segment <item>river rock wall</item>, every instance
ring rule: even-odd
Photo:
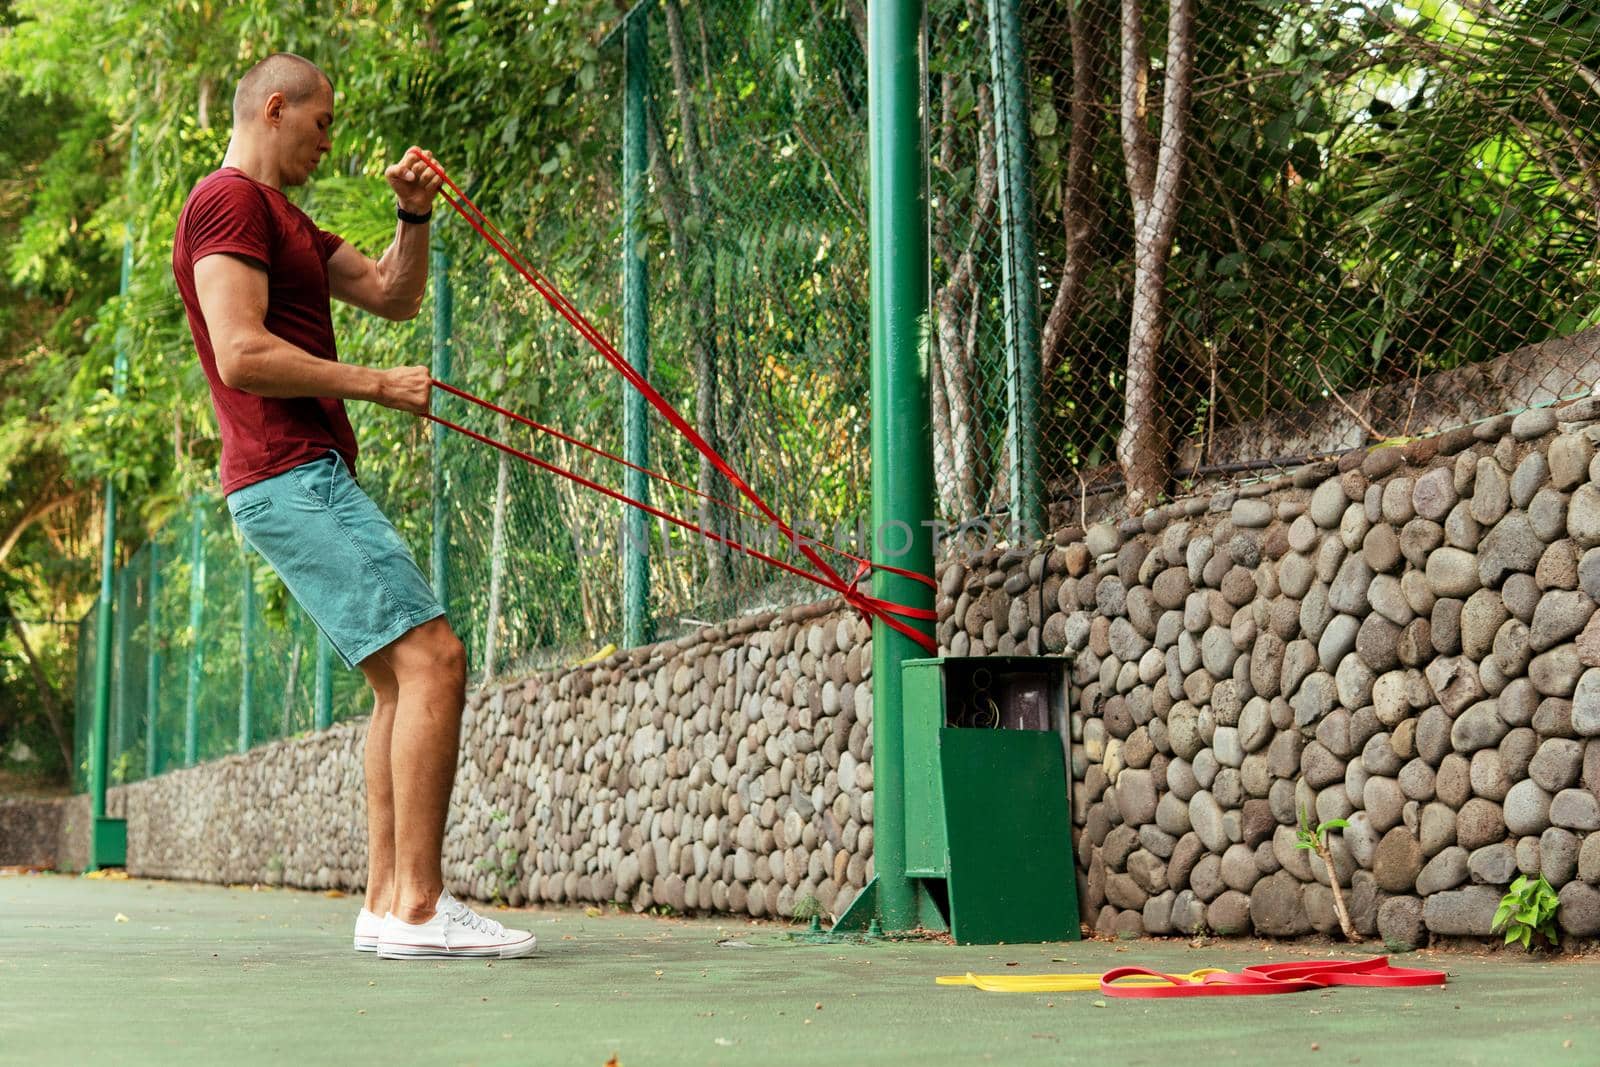
[[[445,875],[450,890],[465,897],[510,902],[627,901],[637,908],[728,911],[758,916],[789,915],[809,897],[825,911],[841,910],[872,875],[871,642],[867,625],[834,601],[703,630],[683,639],[616,654],[601,662],[506,682],[470,695],[445,844]],[[367,721],[359,720],[125,787],[129,872],[145,876],[357,890],[364,885],[367,858],[363,754]]]
[[[1168,504],[1133,520],[1058,531],[1048,543],[947,561],[939,569],[940,646],[953,655],[1071,653],[1073,839],[1085,922],[1103,934],[1295,935],[1336,929],[1331,880],[1340,881],[1358,929],[1409,946],[1436,936],[1487,936],[1497,900],[1518,873],[1542,873],[1561,893],[1561,924],[1573,936],[1600,935],[1600,428],[1597,404],[1585,400],[1304,467],[1272,479]],[[462,896],[512,901],[626,901],[635,906],[786,916],[811,897],[826,911],[841,912],[872,874],[871,649],[867,625],[833,602],[730,624],[586,665],[510,681],[472,695],[446,843],[447,882]],[[137,874],[359,889],[365,868],[361,721],[126,788],[130,868]],[[1330,835],[1332,867],[1294,845],[1300,819],[1349,821]]]
[[[1398,944],[1421,944],[1429,934],[1486,936],[1504,887],[1520,873],[1541,873],[1561,892],[1561,923],[1572,935],[1600,934],[1600,927],[1600,679],[1600,464],[1595,401],[1541,409],[1406,444],[1358,453],[1229,492],[1177,502],[1121,524],[1061,531],[1046,551],[989,556],[943,570],[941,641],[955,653],[1073,652],[1074,834],[1085,918],[1101,934],[1300,934],[1337,929],[1330,879],[1340,880],[1359,929]],[[1333,869],[1294,844],[1299,819],[1349,821],[1330,835]]]

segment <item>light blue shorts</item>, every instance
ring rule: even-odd
[[[234,491],[226,499],[229,511],[247,541],[266,559],[304,610],[309,614],[348,668],[356,665],[421,624],[445,613],[398,531],[357,484],[340,455],[330,452],[328,456]]]

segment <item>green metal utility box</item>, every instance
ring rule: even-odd
[[[903,662],[906,859],[907,874],[918,879],[941,912],[957,943],[1008,943],[1074,940],[1079,937],[1067,774],[1071,744],[1067,704],[1069,660],[1059,657],[941,657]]]

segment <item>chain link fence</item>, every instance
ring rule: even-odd
[[[1207,480],[1235,478],[1386,439],[1417,436],[1585,392],[1596,377],[1596,243],[1600,185],[1600,13],[1579,3],[1384,3],[1368,0],[1207,4],[1084,0],[1070,4],[1022,2],[1012,34],[1004,4],[940,0],[930,4],[929,108],[935,452],[941,514],[1032,532],[1157,503]],[[1039,368],[1036,436],[1009,439],[1030,418],[1027,373]],[[1021,161],[1029,180],[1019,188],[1007,171]]]
[[[1206,5],[1108,0],[931,0],[927,26],[930,306],[927,327],[938,517],[1024,537],[1378,440],[1416,436],[1584,391],[1597,374],[1595,257],[1600,195],[1600,16],[1587,5],[1274,0]],[[866,6],[853,0],[663,2],[638,6],[602,44],[595,84],[584,86],[590,144],[552,146],[531,182],[570,189],[568,212],[532,215],[523,188],[466,186],[488,214],[802,534],[858,547],[867,516],[869,336]],[[633,636],[643,640],[815,594],[811,587],[655,519],[629,526],[622,506],[472,442],[391,412],[361,411],[362,480],[433,572],[468,650],[473,678],[572,661]],[[118,572],[111,780],[128,780],[366,710],[359,673],[328,669],[313,629],[265,567],[248,562],[217,501],[174,523]],[[786,554],[763,522],[703,504],[701,495],[734,500],[726,481],[655,414],[629,407],[622,378],[456,219],[438,226],[434,311],[414,326],[419,347],[432,331],[437,376],[662,474],[683,488],[626,478],[622,465],[441,395],[436,413],[747,543]],[[92,705],[94,616],[79,639],[80,734]]]
[[[600,78],[588,90],[592,136],[605,148],[553,151],[539,177],[570,188],[570,214],[528,218],[520,189],[464,187],[528,257],[630,358],[644,358],[652,383],[801,535],[856,548],[866,517],[868,475],[868,324],[865,24],[860,13],[811,3],[717,3],[642,5],[601,46]],[[637,595],[643,641],[816,595],[815,587],[659,519],[629,525],[624,506],[473,441],[378,408],[351,409],[363,446],[359,478],[430,570],[467,649],[472,684],[512,670],[570,662],[623,642],[629,595]],[[360,675],[332,665],[311,624],[259,559],[246,595],[246,557],[219,501],[203,501],[117,571],[109,781],[129,781],[366,711]],[[431,313],[435,376],[615,455],[627,454],[662,477],[641,488],[622,465],[436,390],[434,413],[781,559],[794,554],[729,484],[654,411],[641,415],[643,453],[628,452],[626,382],[480,239],[441,207]],[[79,626],[79,772],[86,773],[87,725],[93,706],[95,612]],[[633,335],[646,345],[626,347],[624,274],[626,253],[635,255],[644,290]],[[341,347],[356,352],[372,323],[341,313]],[[638,595],[624,587],[629,557],[649,561]],[[643,151],[630,161],[623,147],[631,117]],[[146,573],[151,553],[160,561],[153,602]],[[202,563],[190,544],[198,520]]]

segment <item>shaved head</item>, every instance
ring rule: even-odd
[[[239,81],[233,103],[233,118],[236,127],[258,118],[265,103],[275,93],[281,93],[289,105],[302,105],[325,90],[331,95],[332,81],[311,61],[290,53],[278,53],[269,56],[251,67]]]

